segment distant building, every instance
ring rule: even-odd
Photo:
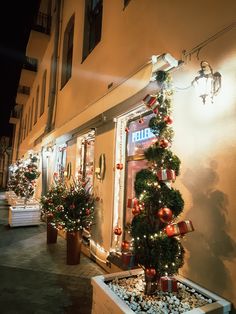
[[[92,183],[97,197],[96,222],[94,226],[88,251],[103,267],[108,269],[106,257],[113,250],[120,250],[122,240],[129,236],[126,229],[132,218],[131,210],[127,206],[127,199],[133,197],[133,185],[136,171],[146,166],[143,151],[152,138],[148,128],[148,122],[153,113],[143,106],[143,98],[157,89],[153,78],[159,69],[171,72],[175,91],[173,116],[175,136],[172,148],[182,160],[181,174],[175,182],[182,194],[186,204],[184,214],[193,220],[197,230],[186,240],[186,265],[182,271],[184,275],[227,298],[236,298],[232,291],[236,291],[235,270],[235,257],[236,229],[235,210],[236,196],[235,189],[236,123],[236,81],[236,33],[235,20],[236,4],[235,0],[219,1],[200,1],[112,0],[56,0],[50,1],[42,0],[39,12],[28,41],[25,63],[22,69],[16,100],[18,111],[15,123],[15,132],[12,161],[25,156],[32,150],[40,155],[42,174],[38,183],[37,196],[45,192],[53,180],[54,173],[63,172],[70,165],[73,176],[81,175]],[[203,104],[191,84],[200,69],[200,61],[208,61],[214,72],[219,71],[222,76],[221,91],[212,103]],[[118,223],[124,232],[117,243],[112,229]],[[116,163],[123,163],[123,170],[117,170]],[[145,119],[143,124],[138,123],[141,116]],[[128,126],[130,133],[124,132]]]
[[[0,136],[0,189],[4,189],[7,187],[8,173],[8,169],[11,158],[12,147],[11,146],[9,137],[2,136],[1,138]]]

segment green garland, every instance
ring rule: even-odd
[[[149,162],[149,168],[140,170],[136,175],[134,186],[135,193],[141,205],[140,212],[133,217],[130,227],[130,231],[134,241],[134,251],[139,264],[144,268],[154,268],[159,276],[167,274],[172,275],[178,272],[178,269],[183,266],[184,250],[178,238],[172,237],[168,237],[165,230],[169,220],[161,220],[159,216],[160,211],[164,208],[169,208],[172,213],[171,221],[174,221],[183,210],[184,206],[184,201],[179,191],[171,187],[169,183],[161,181],[157,175],[160,170],[166,169],[173,170],[178,177],[180,171],[180,160],[171,150],[171,144],[174,133],[171,127],[172,120],[171,116],[172,110],[172,104],[171,97],[173,92],[171,88],[171,79],[169,74],[163,71],[158,71],[156,75],[157,83],[159,90],[157,93],[157,107],[155,111],[155,116],[150,119],[149,126],[156,137],[156,142],[149,147],[144,153],[145,157]],[[168,144],[163,146],[163,141]]]

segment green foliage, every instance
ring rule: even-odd
[[[26,200],[30,198],[33,197],[35,191],[36,183],[36,179],[39,177],[40,173],[38,170],[38,166],[37,163],[38,159],[36,156],[30,156],[28,159],[24,160],[20,160],[16,161],[16,163],[10,166],[10,173],[8,183],[8,187],[9,189],[14,191],[18,197],[26,198],[24,199]]]
[[[90,188],[87,188],[85,182],[78,181],[68,187],[68,185],[60,196],[59,194],[59,203],[53,211],[53,223],[56,227],[65,229],[67,231],[74,231],[81,230],[85,228],[89,229],[92,225],[94,209],[95,200]],[[57,197],[55,201],[58,201]]]
[[[179,268],[183,266],[184,250],[182,244],[175,238],[170,238],[163,234],[155,238],[151,239],[147,237],[145,238],[141,238],[137,241],[135,241],[135,251],[141,265],[142,265],[146,268],[153,267],[157,270],[159,275],[162,276],[166,274],[173,275],[177,273]]]
[[[171,209],[173,213],[173,214],[176,218],[183,210],[184,205],[184,201],[182,197],[180,192],[178,190],[171,188],[169,188],[166,184],[162,183],[161,182],[161,187],[158,191],[158,196],[160,207],[167,207]]]
[[[145,152],[145,158],[150,161],[156,164],[156,167],[159,169],[163,168],[164,169],[171,169],[175,171],[176,176],[179,175],[180,166],[181,162],[179,158],[171,151],[160,147],[156,145],[151,145]]]
[[[165,231],[166,226],[174,221],[183,210],[184,202],[180,192],[171,187],[171,180],[167,182],[160,181],[157,175],[158,171],[165,169],[174,170],[177,176],[180,170],[180,160],[171,150],[171,145],[164,148],[160,145],[167,142],[171,143],[174,133],[170,125],[172,122],[170,115],[172,111],[172,100],[171,102],[172,91],[170,86],[171,82],[170,75],[163,71],[158,71],[156,75],[157,82],[160,89],[157,94],[158,106],[154,116],[149,123],[150,130],[157,136],[157,141],[145,151],[145,157],[149,162],[149,168],[140,170],[136,175],[134,186],[135,193],[141,205],[140,209],[140,213],[134,216],[131,223],[130,228],[131,235],[134,239],[133,243],[134,249],[139,265],[145,268],[155,268],[158,275],[163,275],[167,274],[172,275],[177,273],[179,268],[183,266],[184,250],[178,238],[174,237],[168,237]],[[164,208],[168,208],[169,217],[163,218],[160,214]]]
[[[51,185],[46,195],[41,197],[40,202],[42,206],[42,214],[45,215],[49,215],[53,216],[56,211],[58,206],[62,205],[64,200],[66,191],[66,187],[64,183],[59,181],[59,182],[56,183]]]
[[[135,185],[134,187],[137,197],[140,197],[144,190],[149,191],[149,190],[152,191],[153,189],[153,185],[156,181],[157,180],[156,175],[154,175],[152,171],[148,169],[143,169],[137,173],[135,179]]]
[[[169,74],[167,72],[163,71],[159,70],[161,71],[157,71],[156,76],[156,80],[159,82],[164,82],[168,80],[169,78]]]
[[[162,136],[164,131],[166,128],[166,123],[162,120],[155,118],[157,117],[152,117],[149,122],[149,126],[153,134],[155,134],[157,136]]]

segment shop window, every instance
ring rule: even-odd
[[[74,26],[74,15],[73,15],[68,23],[64,34],[63,49],[62,68],[61,87],[62,88],[67,82],[70,78],[72,73],[72,66],[73,50],[73,46]]]
[[[93,186],[94,166],[94,148],[95,136],[94,131],[92,131],[83,136],[78,138],[78,148],[79,152],[77,161],[78,177],[83,180],[87,182],[89,186]]]
[[[119,238],[118,242],[114,235],[112,239],[112,246],[114,250],[119,250],[119,248],[123,239],[130,240],[129,229],[130,224],[133,218],[132,209],[128,205],[128,200],[135,197],[134,185],[136,173],[139,171],[148,167],[148,163],[144,156],[144,152],[156,138],[149,128],[149,120],[153,117],[153,113],[148,112],[143,104],[142,104],[134,110],[116,119],[116,147],[115,166],[116,170],[115,174],[114,191],[114,201],[113,224],[113,229],[118,225],[123,229],[122,237]],[[122,164],[121,171],[119,166],[118,165]]]
[[[60,144],[62,145],[58,145],[54,152],[51,160],[53,172],[52,173],[52,178],[49,179],[54,179],[52,180],[57,181],[59,178],[63,180],[64,178],[64,171],[66,171],[66,167],[67,149],[67,144]]]
[[[86,58],[95,47],[100,41],[101,40],[102,24],[103,0],[86,0],[85,3],[85,7],[84,28],[83,53],[83,60],[87,59]]]
[[[126,167],[125,190],[125,206],[124,225],[126,226],[130,224],[133,217],[132,213],[132,209],[127,207],[128,199],[131,199],[135,197],[134,184],[136,173],[141,170],[148,167],[147,161],[144,156],[144,152],[150,145],[155,139],[155,135],[153,134],[148,126],[149,121],[153,114],[150,114],[145,116],[140,119],[140,117],[135,118],[134,120],[128,121],[127,126],[129,130],[127,137]]]

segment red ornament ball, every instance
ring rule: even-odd
[[[137,215],[140,214],[140,207],[138,206],[134,206],[136,207],[132,208],[132,213],[133,215]]]
[[[118,163],[116,166],[116,167],[118,170],[122,170],[123,168],[123,164],[122,163]]]
[[[130,243],[128,241],[124,240],[122,243],[121,247],[123,251],[128,251],[130,246]]]
[[[173,118],[169,116],[165,116],[164,118],[164,122],[167,124],[172,124],[173,122]]]
[[[166,207],[164,207],[160,209],[157,214],[158,218],[164,223],[167,223],[171,221],[173,216],[172,210]]]
[[[125,129],[126,134],[127,133],[129,132],[129,128],[127,126]]]
[[[120,236],[122,234],[122,230],[121,227],[116,227],[114,230],[114,234]]]
[[[169,141],[165,139],[161,139],[159,142],[160,147],[165,148],[167,148],[169,145]]]
[[[146,268],[145,271],[145,275],[150,278],[152,278],[156,275],[156,271],[155,268],[151,268],[153,267],[149,268]]]

